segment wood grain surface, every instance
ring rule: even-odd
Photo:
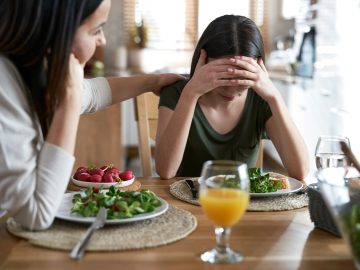
[[[88,270],[97,269],[140,269],[144,270],[153,269],[289,269],[355,269],[351,259],[350,253],[342,239],[319,229],[315,229],[310,220],[307,208],[297,210],[276,212],[247,212],[239,223],[233,228],[231,238],[231,246],[242,253],[246,257],[242,263],[231,265],[210,265],[199,260],[200,253],[215,246],[215,240],[213,226],[202,212],[201,207],[189,204],[178,200],[169,193],[169,185],[177,180],[141,179],[142,187],[150,189],[173,205],[189,211],[198,218],[198,227],[191,235],[184,239],[168,245],[155,248],[134,251],[108,252],[87,252],[81,261],[75,261],[70,259],[67,252],[46,249],[33,246],[24,240],[14,237],[7,232],[5,223],[6,217],[0,218],[0,269],[59,269],[63,270],[68,269]]]

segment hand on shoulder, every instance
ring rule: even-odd
[[[158,84],[157,82],[158,87],[153,89],[153,93],[157,95],[160,95],[161,89],[176,82],[177,81],[187,79],[183,76],[178,74],[168,73],[164,73],[162,74],[156,74],[158,80]]]

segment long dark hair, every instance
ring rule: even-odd
[[[9,58],[15,65],[18,69],[29,91],[43,130],[44,136],[46,135],[57,105],[64,95],[65,83],[67,80],[69,59],[74,38],[77,29],[86,18],[95,11],[103,0],[1,0],[0,7],[0,53]]]
[[[191,66],[190,77],[194,75],[195,68],[199,58],[201,49],[206,49],[207,57],[214,58],[225,57],[223,56],[241,55],[256,58],[261,57],[265,63],[265,55],[263,42],[261,34],[258,28],[254,22],[248,18],[243,16],[229,15],[224,15],[213,20],[204,31],[198,42],[193,55]]]

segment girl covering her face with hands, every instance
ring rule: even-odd
[[[80,113],[93,112],[148,91],[159,92],[162,87],[176,81],[181,77],[171,74],[147,75],[123,78],[97,78],[90,80],[83,80],[83,66],[92,56],[97,47],[106,43],[102,28],[107,20],[111,4],[111,0],[1,0],[0,5],[0,214],[6,212],[24,227],[31,229],[45,229],[51,225],[67,186],[74,162],[74,150]]]
[[[155,155],[157,172],[163,178],[171,178],[175,176],[199,176],[204,162],[208,160],[217,160],[224,159],[241,161],[247,163],[249,167],[255,167],[260,140],[267,137],[272,140],[290,176],[299,179],[305,178],[308,172],[308,157],[306,147],[302,138],[292,120],[280,94],[269,78],[264,63],[265,58],[262,37],[254,22],[244,16],[224,15],[211,22],[205,30],[196,46],[191,65],[190,79],[180,81],[169,87],[161,93]]]

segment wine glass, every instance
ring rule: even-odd
[[[245,212],[249,201],[249,181],[247,169],[247,165],[237,161],[219,161],[208,161],[204,163],[200,179],[200,194],[199,198],[201,206],[206,216],[212,221],[215,226],[216,243],[216,247],[201,254],[201,260],[210,263],[235,263],[243,260],[243,255],[232,250],[229,245],[229,240],[231,229],[241,218]]]
[[[322,169],[330,167],[345,167],[350,166],[350,162],[344,153],[341,148],[341,142],[345,142],[350,148],[350,142],[347,137],[335,136],[321,136],[318,140],[315,152],[316,161],[316,165],[317,169]]]

